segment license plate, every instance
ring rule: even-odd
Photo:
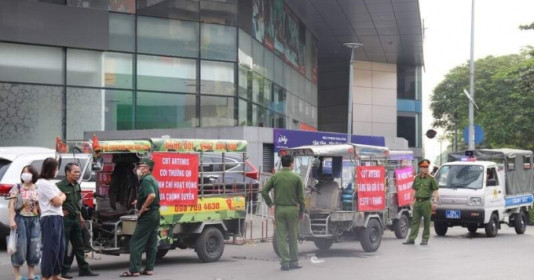
[[[446,218],[449,219],[459,219],[461,218],[460,214],[460,210],[446,210]]]

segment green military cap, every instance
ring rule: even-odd
[[[427,159],[422,159],[424,160],[419,161],[418,166],[421,167],[429,167],[430,163],[431,162]]]
[[[139,161],[138,165],[147,165],[151,170],[154,166],[154,161],[153,161],[149,158],[143,158]]]

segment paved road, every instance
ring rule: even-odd
[[[486,238],[481,228],[476,235],[469,235],[464,228],[452,228],[446,237],[435,237],[433,230],[429,245],[425,247],[417,245],[413,246],[401,245],[402,241],[395,238],[392,232],[386,232],[380,249],[374,253],[365,253],[358,242],[349,242],[337,243],[327,252],[319,252],[310,241],[300,245],[300,256],[303,269],[286,272],[281,271],[270,242],[240,245],[227,245],[222,259],[215,263],[200,263],[193,250],[171,251],[157,266],[157,274],[151,277],[145,276],[136,279],[158,280],[171,279],[205,280],[256,279],[285,279],[300,280],[319,279],[323,280],[344,279],[428,279],[436,280],[449,279],[467,279],[471,280],[482,279],[532,279],[534,268],[530,265],[534,259],[534,227],[529,227],[524,235],[516,235],[514,229],[503,226],[496,238]],[[128,269],[128,255],[123,255],[118,257],[97,255],[95,259],[89,260],[93,270],[100,273],[99,279],[119,279],[117,275]],[[13,279],[8,255],[4,251],[0,253],[0,279]],[[314,255],[325,262],[320,264],[312,264],[309,258]]]

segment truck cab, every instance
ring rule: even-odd
[[[457,226],[466,227],[470,233],[474,233],[480,228],[484,228],[487,237],[495,237],[502,223],[515,228],[517,234],[525,233],[526,227],[526,213],[532,206],[532,151],[503,149],[497,150],[477,150],[473,156],[459,156],[458,154],[448,155],[452,161],[443,164],[437,172],[435,178],[439,188],[437,207],[433,215],[434,227],[437,234],[441,236],[446,235],[448,227]]]

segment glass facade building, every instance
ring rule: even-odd
[[[101,46],[75,44],[86,36],[90,36],[91,29],[73,31],[72,44],[67,40],[44,44],[39,40],[8,40],[0,38],[0,126],[4,136],[0,138],[0,146],[21,145],[43,145],[58,136],[71,140],[83,139],[83,131],[151,129],[161,128],[170,129],[221,126],[254,126],[299,129],[303,126],[317,127],[317,51],[313,35],[285,5],[283,1],[217,0],[20,0],[28,7],[37,10],[60,6],[63,12],[93,10],[107,19],[104,39],[94,43]],[[276,30],[273,40],[270,44],[267,30]],[[285,18],[284,26],[279,24],[275,17]],[[260,24],[265,32],[263,37],[258,33]],[[269,21],[265,14],[269,14],[273,17]]]

